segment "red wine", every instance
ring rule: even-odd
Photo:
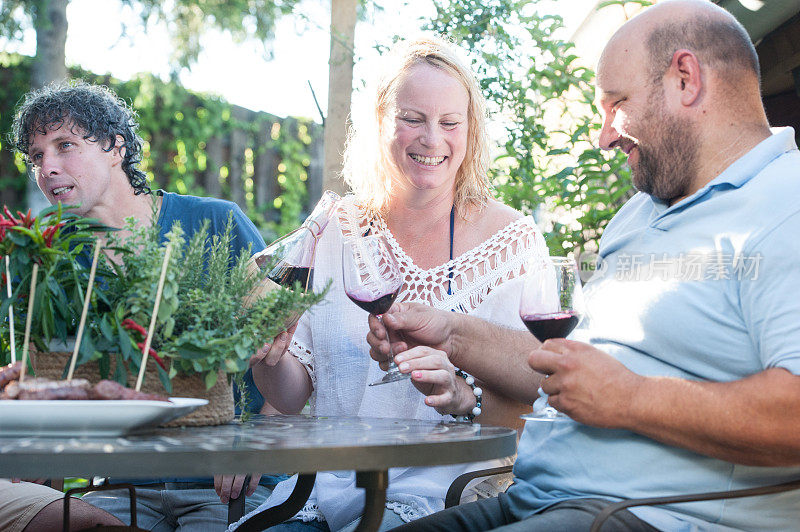
[[[350,299],[362,309],[372,314],[379,315],[383,314],[389,310],[399,292],[399,288],[391,293],[386,294],[373,300],[358,299],[362,295],[355,293],[353,294],[349,293],[347,294]]]
[[[571,311],[542,314],[532,314],[523,316],[522,319],[529,331],[541,342],[554,338],[564,338],[572,331],[579,321],[579,315]]]
[[[274,267],[268,276],[271,280],[280,285],[285,287],[292,288],[295,282],[299,282],[303,290],[312,288],[314,268],[293,266],[283,263]]]

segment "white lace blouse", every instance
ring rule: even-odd
[[[427,270],[420,269],[398,244],[381,217],[367,218],[350,195],[341,200],[337,210],[338,225],[331,222],[319,242],[315,262],[314,285],[318,288],[332,281],[326,301],[307,312],[300,320],[290,351],[306,368],[314,385],[310,404],[312,415],[378,417],[453,421],[452,417],[441,415],[424,403],[424,396],[408,381],[373,387],[366,386],[384,375],[377,363],[369,357],[367,313],[348,300],[342,285],[341,258],[343,239],[364,234],[368,228],[385,234],[399,262],[405,281],[397,300],[420,302],[442,309],[467,313],[513,328],[523,328],[518,312],[521,279],[517,279],[529,257],[547,256],[547,249],[540,231],[531,217],[520,218],[502,229],[478,246],[446,263]],[[391,468],[386,507],[409,521],[443,509],[445,494],[452,480],[467,471],[510,463],[510,460],[425,468]],[[363,508],[363,491],[355,487],[355,475],[353,471],[319,472],[310,500],[296,517],[305,521],[325,520],[334,532],[359,517]],[[491,496],[506,488],[495,480],[483,482],[465,491],[464,497]],[[276,486],[274,493],[261,507],[269,507],[286,498],[296,482],[295,477]]]

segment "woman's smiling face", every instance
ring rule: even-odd
[[[468,132],[468,114],[469,98],[467,90],[459,81],[444,70],[424,62],[411,67],[399,83],[394,109],[389,108],[387,123],[391,126],[392,110],[394,115],[394,130],[389,132],[389,145],[392,161],[399,171],[398,185],[421,190],[430,190],[445,187],[452,188],[458,171],[465,157]]]

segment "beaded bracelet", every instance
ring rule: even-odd
[[[475,385],[475,381],[474,377],[456,367],[455,372],[456,375],[465,379],[466,384],[470,386],[476,399],[476,405],[471,412],[465,415],[459,415],[451,414],[452,417],[456,419],[456,421],[468,422],[472,422],[476,416],[480,415],[482,411],[482,389]]]

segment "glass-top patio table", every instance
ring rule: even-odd
[[[159,428],[123,437],[88,438],[74,437],[45,437],[13,438],[0,436],[0,477],[38,478],[42,477],[91,476],[145,477],[206,476],[257,471],[267,474],[300,473],[295,490],[286,502],[249,519],[239,530],[260,530],[289,518],[302,508],[311,492],[317,471],[340,470],[356,470],[356,484],[366,490],[366,505],[358,530],[376,530],[383,515],[389,468],[398,467],[443,465],[486,460],[509,456],[515,453],[517,434],[515,430],[465,423],[442,423],[411,420],[296,416],[254,416],[248,422],[206,427]]]

